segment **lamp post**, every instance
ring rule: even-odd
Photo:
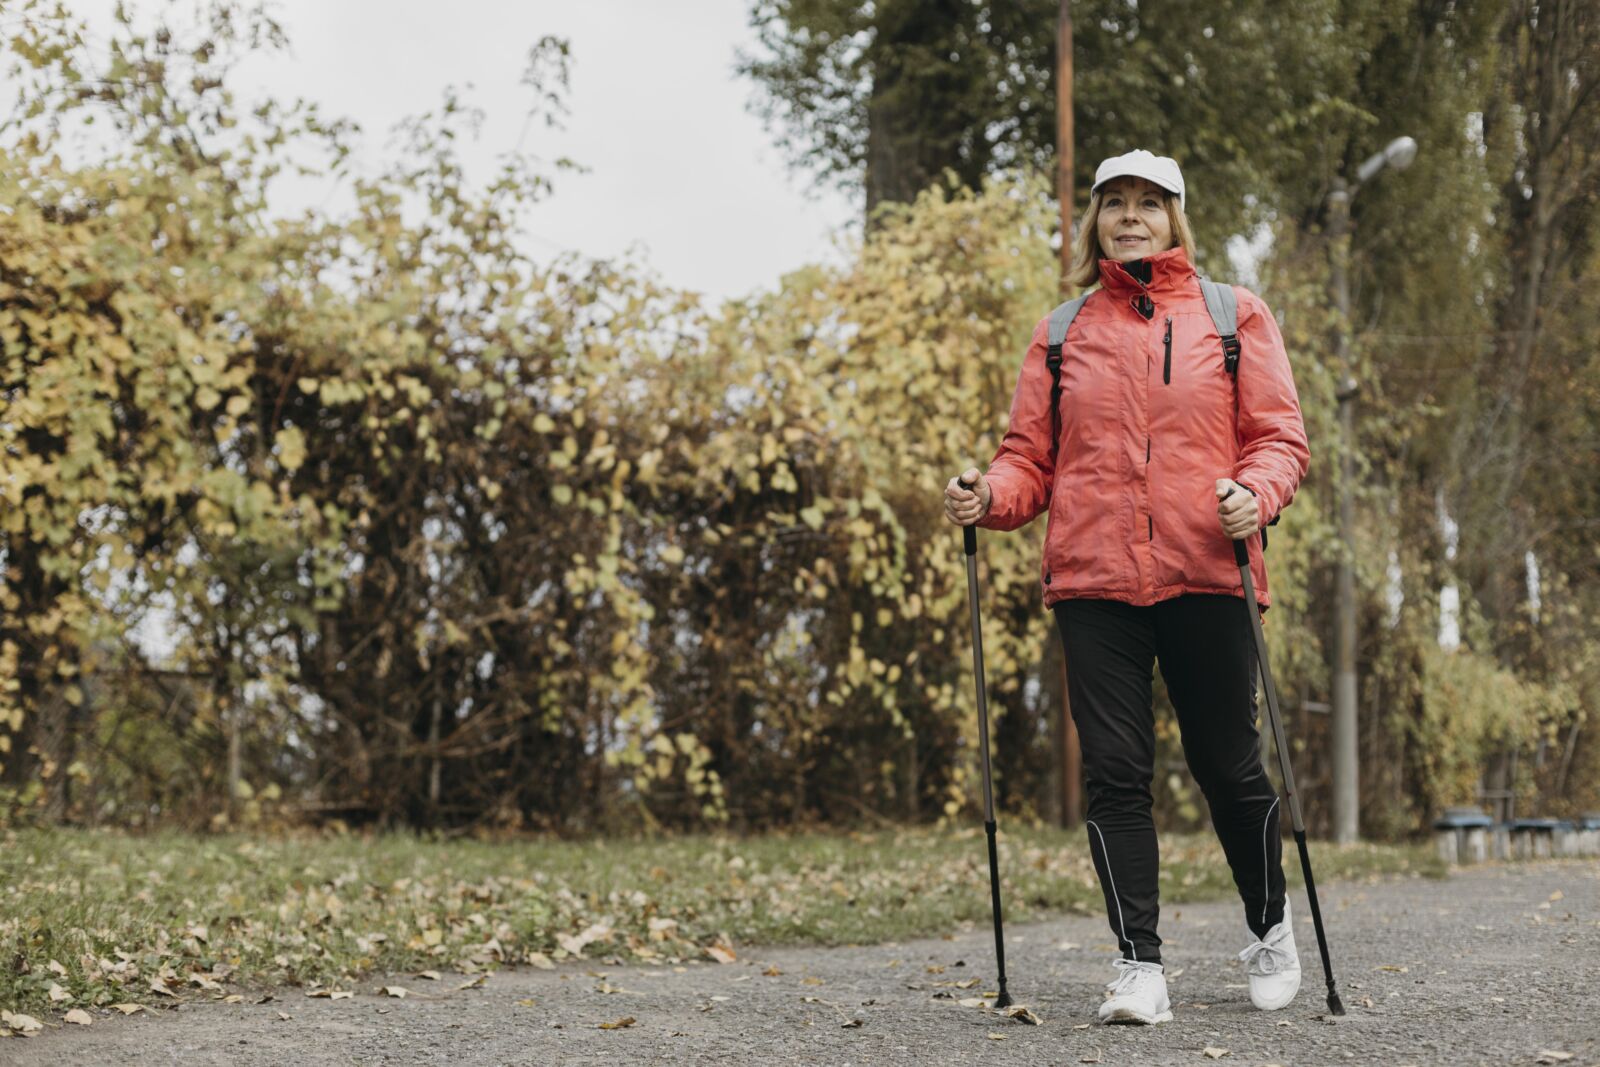
[[[1338,488],[1338,522],[1341,547],[1337,571],[1332,714],[1334,839],[1342,844],[1359,839],[1359,788],[1356,653],[1356,615],[1353,568],[1354,550],[1353,491],[1354,405],[1359,386],[1353,372],[1350,355],[1350,303],[1348,267],[1351,224],[1350,203],[1359,188],[1386,167],[1402,170],[1414,160],[1418,146],[1410,136],[1401,136],[1362,163],[1352,184],[1336,176],[1327,198],[1331,262],[1330,293],[1338,311],[1335,336],[1335,353],[1342,376],[1336,393],[1341,440]]]

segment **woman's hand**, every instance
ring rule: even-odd
[[[1260,515],[1255,495],[1245,487],[1229,478],[1218,478],[1216,482],[1216,496],[1218,500],[1218,517],[1223,530],[1230,540],[1242,540],[1259,529]]]
[[[976,468],[968,468],[963,474],[950,480],[945,491],[945,514],[948,521],[959,526],[972,526],[987,514],[992,500],[990,488],[987,482]],[[969,484],[976,481],[973,490],[967,490],[959,484],[961,478],[965,478]]]

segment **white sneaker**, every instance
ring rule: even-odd
[[[1098,1018],[1103,1023],[1134,1023],[1151,1024],[1169,1021],[1173,1018],[1163,968],[1161,964],[1115,959],[1112,964],[1119,972],[1118,977],[1108,985],[1108,997],[1098,1009]]]
[[[1238,955],[1247,966],[1251,999],[1256,1007],[1263,1010],[1276,1010],[1287,1006],[1294,998],[1300,985],[1301,973],[1291,919],[1289,902],[1286,897],[1282,921],[1271,928],[1262,939],[1255,941]]]

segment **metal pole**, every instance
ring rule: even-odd
[[[1284,732],[1277,691],[1273,679],[1250,569],[1247,541],[1236,539],[1233,543],[1235,559],[1240,571],[1246,609],[1265,693],[1269,720],[1276,743],[1285,793],[1288,799],[1294,838],[1296,842],[1326,983],[1326,999],[1331,1014],[1339,1017],[1346,1014],[1337,990],[1307,844],[1307,839],[1286,736]]]
[[[992,797],[991,766],[985,680],[983,662],[976,553],[976,529],[969,525],[963,527],[963,543],[968,582],[976,694],[979,717],[979,738],[984,808],[991,890],[991,897],[998,977],[998,995],[993,1007],[1002,1008],[1013,1004],[1007,989],[1003,937],[1003,925],[997,852],[996,825]],[[959,484],[969,491],[974,487],[963,480]]]
[[[1350,231],[1350,192],[1343,178],[1335,178],[1328,200],[1331,247],[1331,284],[1337,312],[1335,331],[1337,361],[1342,378],[1337,394],[1341,445],[1337,497],[1340,550],[1337,566],[1332,718],[1333,827],[1335,842],[1347,843],[1359,840],[1359,788],[1356,653],[1356,613],[1353,570],[1354,548],[1353,490],[1354,406],[1358,386],[1352,371],[1350,352],[1350,300],[1348,274]]]

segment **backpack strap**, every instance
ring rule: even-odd
[[[1050,313],[1047,338],[1047,365],[1050,371],[1052,383],[1051,394],[1052,430],[1051,441],[1051,455],[1054,460],[1059,437],[1060,371],[1063,347],[1069,328],[1091,294],[1087,293],[1074,299],[1062,303]]]
[[[1227,371],[1237,379],[1238,365],[1242,348],[1237,336],[1237,304],[1236,295],[1231,285],[1215,282],[1201,275],[1200,281],[1205,301],[1221,340]],[[1267,525],[1276,525],[1282,515],[1277,515],[1261,526],[1262,550],[1266,551],[1268,538]],[[1252,496],[1256,495],[1254,490],[1245,486]]]
[[[1222,342],[1226,370],[1236,378],[1241,351],[1241,345],[1237,337],[1237,308],[1236,295],[1231,285],[1215,282],[1201,275],[1200,282],[1207,307]]]
[[[1227,366],[1227,372],[1238,379],[1238,355],[1242,349],[1238,343],[1238,299],[1233,286],[1216,282],[1200,274],[1200,290],[1205,296],[1205,307],[1211,314],[1211,319],[1222,342],[1222,365]],[[1276,515],[1261,526],[1261,551],[1267,552],[1267,526],[1276,526],[1281,515]],[[1246,484],[1245,490],[1253,496],[1257,493]]]

